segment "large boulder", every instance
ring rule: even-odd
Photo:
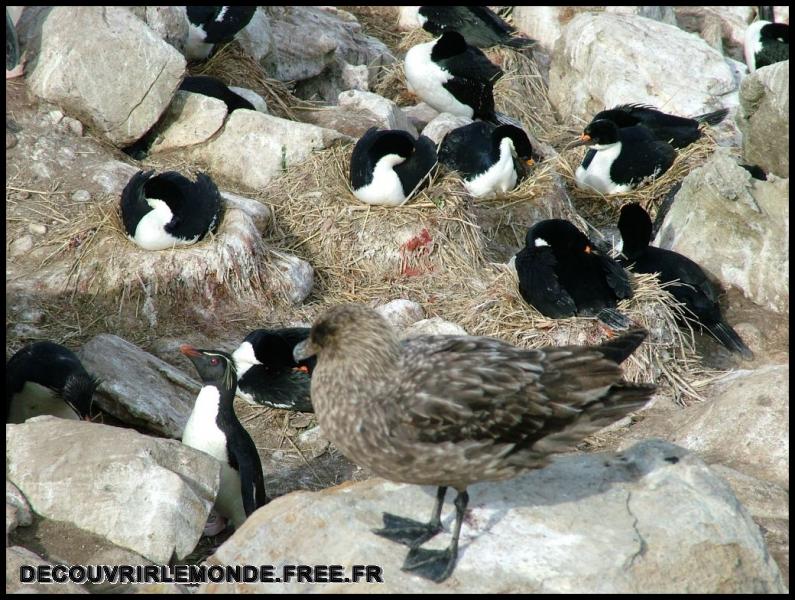
[[[515,6],[512,14],[514,27],[532,39],[536,40],[540,46],[548,51],[552,50],[564,27],[574,16],[582,12],[603,12],[637,15],[672,25],[676,25],[676,18],[672,7],[664,6],[608,6],[604,7],[588,6]]]
[[[553,52],[549,78],[549,94],[551,102],[564,117],[570,115],[588,120],[598,111],[623,103],[643,103],[662,108],[673,114],[691,116],[705,113],[723,106],[725,97],[736,90],[735,79],[723,56],[695,34],[689,34],[674,26],[635,15],[581,13],[576,16],[565,26]]]
[[[214,135],[223,125],[227,115],[227,106],[223,101],[206,95],[184,91],[178,91],[172,101],[158,126],[159,133],[151,147],[152,154],[190,146],[204,142]]]
[[[48,519],[65,521],[106,538],[115,544],[133,551],[156,563],[167,564],[174,555],[181,559],[193,551],[201,535],[219,486],[220,462],[177,441],[148,437],[131,430],[80,421],[71,421],[49,417],[36,417],[22,424],[6,426],[6,476],[24,493],[34,512]]]
[[[416,128],[410,124],[408,116],[392,101],[372,92],[357,90],[350,90],[339,93],[337,106],[331,107],[326,107],[313,111],[307,111],[302,114],[302,119],[318,126],[338,131],[343,134],[356,138],[360,137],[371,127],[377,127],[381,129],[396,129],[408,131],[415,139],[417,135]]]
[[[781,177],[789,177],[789,61],[784,61],[759,69],[744,79],[740,88],[740,111],[737,117],[737,122],[743,135],[743,152],[745,160]]]
[[[680,411],[659,417],[649,417],[631,428],[621,446],[628,447],[635,441],[655,437],[661,437],[699,454],[707,463],[719,463],[758,479],[772,482],[788,490],[789,468],[789,424],[788,365],[768,365],[751,371],[743,370],[734,371],[718,380],[710,389],[702,393],[708,401],[691,405]]]
[[[754,17],[754,7],[748,6],[675,6],[676,23],[681,28],[686,31],[700,34],[713,48],[739,60],[744,60],[743,56],[745,30]]]
[[[126,146],[143,136],[157,121],[168,105],[184,74],[186,62],[180,53],[131,12],[119,7],[82,6],[78,7],[46,7],[40,10],[26,10],[20,22],[20,36],[32,57],[28,61],[26,81],[35,95],[60,106],[65,111],[92,125],[96,131],[118,147]]]
[[[222,176],[253,189],[261,189],[274,177],[295,164],[304,160],[314,151],[329,147],[338,140],[349,139],[336,131],[247,110],[237,110],[230,115],[222,132],[207,143],[191,149],[191,158],[205,164],[212,174]]]
[[[367,76],[363,84],[371,81],[381,67],[392,63],[396,60],[384,43],[361,32],[361,26],[351,13],[331,7],[293,6],[271,6],[265,8],[269,17],[278,59],[272,76],[279,80],[300,82],[296,91],[303,97],[310,97],[316,94],[323,100],[334,102],[340,92],[351,88],[350,78],[345,82],[348,67],[365,66]]]
[[[621,454],[591,454],[560,457],[551,466],[505,482],[491,482],[469,486],[469,508],[461,533],[457,566],[448,580],[438,584],[400,570],[408,549],[371,533],[382,524],[383,511],[423,521],[430,516],[436,489],[372,479],[361,483],[348,483],[314,493],[300,492],[281,497],[256,512],[207,561],[211,564],[274,564],[277,574],[283,564],[341,564],[350,576],[352,564],[381,566],[383,583],[325,583],[314,589],[326,592],[488,592],[713,593],[785,593],[780,571],[770,556],[758,527],[727,485],[693,454],[661,440],[648,440]],[[293,592],[313,590],[313,585],[292,581],[281,584],[206,584],[202,591]],[[445,532],[426,544],[430,549],[447,546],[453,513],[448,500],[443,511]]]
[[[20,576],[22,567],[27,566],[35,568],[44,567],[52,568],[54,564],[45,560],[33,552],[21,546],[13,546],[6,549],[6,594],[52,594],[56,593],[77,594],[89,593],[83,586],[67,581],[60,583],[45,582],[37,583],[31,582],[21,583]]]
[[[788,179],[770,178],[767,182],[754,179],[730,157],[729,152],[720,149],[701,167],[693,171],[685,178],[672,206],[665,218],[654,244],[681,253],[696,262],[726,285],[738,287],[743,294],[754,302],[777,312],[788,312],[789,290],[788,266],[789,190]]]
[[[169,437],[180,439],[201,386],[197,381],[186,376],[183,372],[116,335],[100,334],[85,344],[78,353],[81,361],[89,373],[99,378],[102,382],[95,395],[95,402],[104,410],[124,422],[147,428]]]

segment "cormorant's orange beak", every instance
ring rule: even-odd
[[[569,147],[571,148],[587,144],[591,142],[592,140],[591,136],[583,132],[578,139],[571,143]]]
[[[299,365],[301,366],[294,367],[293,370],[297,372],[301,372],[307,374],[309,373],[309,368],[305,365]]]

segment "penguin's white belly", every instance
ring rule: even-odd
[[[59,397],[50,389],[37,383],[31,382],[26,382],[21,391],[12,397],[8,423],[21,423],[32,417],[43,415],[50,415],[65,419],[80,420],[80,418],[63,399]]]
[[[406,79],[410,90],[437,111],[450,113],[456,115],[472,118],[474,114],[473,108],[462,103],[443,87],[443,83],[451,79],[451,75],[431,61],[431,43],[415,46],[407,53],[404,66]]]
[[[375,168],[371,183],[353,191],[356,198],[363,202],[374,205],[395,206],[401,205],[407,200],[401,183],[399,178],[393,169],[380,169],[380,165]]]
[[[468,181],[464,181],[465,187],[470,194],[475,197],[482,197],[496,193],[505,193],[511,190],[516,186],[517,176],[514,166],[512,157],[510,156],[506,159],[502,159],[494,164],[485,172]]]
[[[621,144],[619,143],[613,147],[598,151],[586,169],[581,165],[576,169],[575,176],[575,180],[579,188],[591,188],[600,193],[605,194],[611,194],[625,192],[633,189],[633,185],[625,184],[620,185],[613,182],[610,175],[610,169],[614,161],[621,152]]]
[[[236,529],[240,527],[246,518],[242,497],[240,476],[238,472],[233,469],[226,463],[222,463],[219,491],[216,500],[215,507],[218,513],[232,521]]]
[[[200,392],[197,398],[192,412],[186,425],[182,438],[184,444],[202,451],[214,457],[226,465],[228,464],[228,456],[226,438],[225,434],[219,429],[216,423],[216,419],[218,412],[219,395],[217,389],[211,386],[204,386]]]

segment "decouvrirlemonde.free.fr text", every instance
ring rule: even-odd
[[[382,568],[375,565],[353,565],[348,569],[340,565],[283,565],[279,567],[272,565],[123,565],[21,565],[19,574],[21,583],[50,583],[54,584],[70,582],[78,584],[92,583],[131,584],[156,583],[174,583],[192,585],[207,583],[345,583],[383,583]]]

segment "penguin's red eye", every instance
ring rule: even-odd
[[[213,365],[217,365],[219,362],[218,358],[212,358],[211,360],[211,364]]]

